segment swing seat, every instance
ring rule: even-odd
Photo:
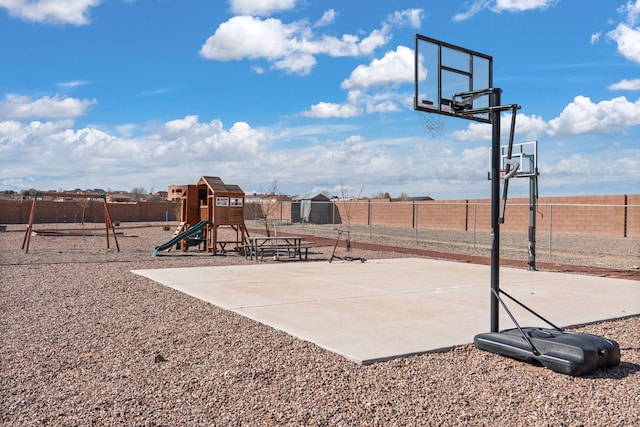
[[[533,327],[523,327],[488,333],[479,334],[474,337],[474,344],[479,349],[523,361],[540,365],[557,372],[573,376],[579,376],[604,367],[613,367],[618,365],[620,361],[620,345],[615,341],[591,334],[570,332],[552,329]]]

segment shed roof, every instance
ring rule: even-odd
[[[292,200],[295,201],[307,200],[316,201],[329,201],[330,199],[329,197],[322,193],[309,193],[311,194],[293,196]]]
[[[214,193],[219,192],[240,193],[244,195],[243,191],[238,185],[230,184],[225,184],[219,177],[207,176],[202,176],[199,181],[197,185],[206,184]]]

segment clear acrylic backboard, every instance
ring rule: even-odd
[[[514,143],[512,148],[511,159],[519,164],[518,170],[513,177],[527,177],[536,176],[538,171],[537,164],[537,140],[518,143]],[[508,145],[503,145],[501,148],[501,170],[506,170],[507,166],[506,160],[508,157]]]
[[[490,115],[486,110],[489,106],[489,98],[488,93],[479,93],[493,88],[493,60],[490,56],[421,35],[417,33],[415,37],[414,96],[414,109],[418,111],[468,119],[486,123],[490,123]],[[486,111],[473,114],[473,110]]]

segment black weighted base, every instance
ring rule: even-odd
[[[573,376],[579,376],[599,368],[617,366],[620,361],[620,349],[617,342],[599,336],[582,333],[567,332],[558,330],[532,327],[518,328],[489,333],[479,334],[474,337],[474,343],[477,348],[483,350],[531,363],[535,363],[546,367],[554,371]]]

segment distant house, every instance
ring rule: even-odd
[[[107,197],[107,202],[112,203],[134,203],[135,201],[132,197],[128,195],[118,194],[109,194]]]
[[[168,188],[167,196],[167,200],[172,201],[180,201],[183,195],[183,194],[186,190],[187,185],[170,185]]]
[[[168,192],[166,191],[158,191],[154,194],[154,198],[155,197],[158,199],[168,200]]]
[[[329,197],[321,193],[310,194],[293,197],[291,207],[291,219],[293,223],[300,222],[319,224],[329,224],[332,222],[332,218],[331,214],[333,205],[330,201]]]

